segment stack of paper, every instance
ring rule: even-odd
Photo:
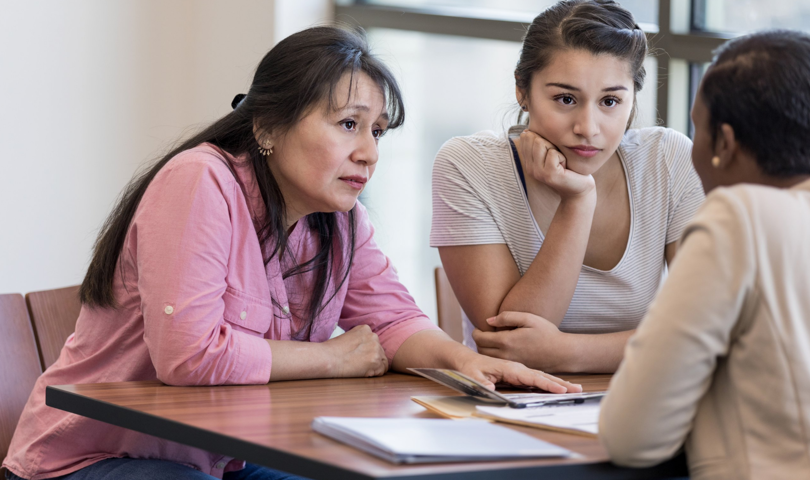
[[[524,393],[518,394],[501,394],[488,389],[477,381],[456,371],[444,369],[410,368],[413,372],[467,395],[462,397],[440,397],[430,396],[412,397],[412,400],[433,412],[450,419],[478,418],[589,436],[598,436],[599,402],[606,392],[555,394]]]
[[[475,415],[485,418],[503,422],[595,437],[598,433],[599,411],[600,407],[599,403],[586,402],[582,404],[532,407],[517,409],[506,407],[477,406]]]
[[[466,396],[412,396],[411,400],[427,409],[431,412],[446,418],[457,419],[471,419],[476,412],[476,406],[485,406],[490,404],[474,397]]]
[[[440,419],[394,418],[362,418],[316,417],[311,426],[317,432],[393,463],[410,463],[497,460],[572,456],[572,452],[568,450],[507,428],[484,422],[462,422]]]
[[[509,406],[513,408],[522,408],[548,405],[581,404],[590,401],[602,399],[606,394],[606,390],[597,392],[570,393],[560,394],[542,394],[532,393],[510,394],[503,394],[503,397],[507,398],[510,402]]]

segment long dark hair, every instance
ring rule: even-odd
[[[260,154],[254,132],[254,122],[261,130],[282,136],[320,102],[326,100],[329,108],[336,108],[335,88],[344,74],[365,73],[379,85],[385,96],[390,119],[389,128],[396,128],[404,122],[404,105],[397,82],[386,66],[371,54],[363,31],[331,26],[311,28],[287,37],[269,51],[259,64],[247,95],[240,99],[234,110],[182,143],[156,162],[135,176],[125,188],[113,210],[102,227],[95,244],[92,259],[80,290],[81,301],[90,307],[117,308],[113,285],[116,267],[132,219],[144,194],[153,178],[175,156],[206,141],[234,156],[245,155],[254,172],[267,213],[256,230],[263,252],[270,252],[264,260],[266,265],[275,255],[284,255],[287,236],[284,218],[286,210],[284,198],[264,156]],[[349,213],[349,249],[345,253],[335,213],[312,213],[304,219],[320,243],[318,252],[312,259],[294,266],[283,273],[283,278],[313,271],[315,280],[298,334],[309,336],[315,318],[334,296],[325,299],[333,267],[340,267],[348,257],[342,278],[335,291],[345,282],[353,259],[356,227],[353,208]]]
[[[563,49],[582,49],[595,55],[609,54],[629,62],[634,84],[634,95],[642,89],[646,73],[644,62],[648,52],[646,36],[636,23],[631,13],[612,0],[565,0],[557,3],[537,16],[527,30],[515,72],[516,86],[528,93],[530,89],[532,75],[548,66],[554,54]],[[627,129],[632,122],[637,111],[635,98]],[[523,111],[517,119],[520,124],[523,120]]]
[[[771,30],[751,34],[728,41],[715,52],[715,57],[703,78],[699,92],[709,111],[712,137],[715,141],[722,124],[729,124],[734,130],[736,139],[744,149],[753,154],[759,167],[768,175],[781,178],[810,174],[810,65],[810,35],[799,31]]]

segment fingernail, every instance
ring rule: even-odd
[[[491,318],[487,318],[486,321],[488,323],[492,323],[495,319],[495,317],[489,317]]]

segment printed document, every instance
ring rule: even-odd
[[[507,407],[477,406],[475,415],[484,418],[510,423],[589,436],[597,436],[600,405],[597,401],[591,401],[581,404],[531,407],[516,409]]]

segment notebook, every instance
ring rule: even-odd
[[[571,451],[513,430],[486,422],[463,422],[441,419],[316,417],[311,426],[316,432],[396,464],[405,464],[436,462],[477,461],[561,457],[569,457],[573,455]]]

